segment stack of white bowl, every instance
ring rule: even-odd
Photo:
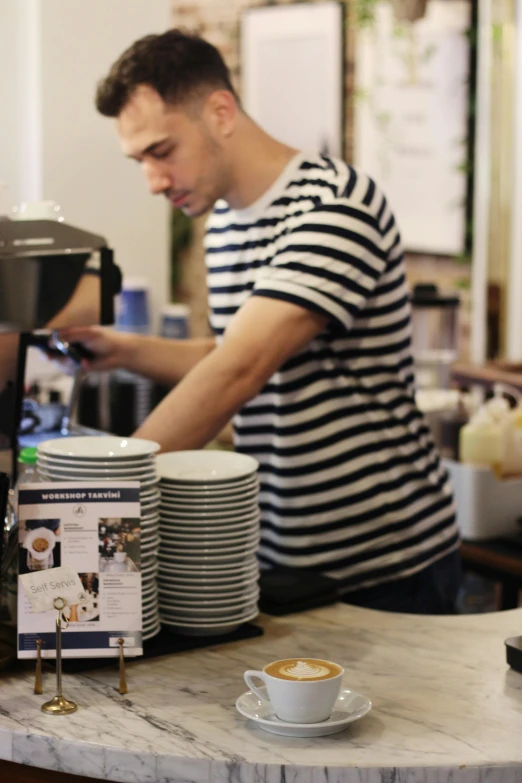
[[[160,616],[162,624],[179,633],[194,635],[216,635],[229,633],[258,614],[259,574],[256,552],[259,542],[259,520],[257,462],[249,456],[225,451],[202,450],[161,454],[157,459],[161,490],[159,570],[158,579]]]
[[[159,533],[159,504],[158,477],[154,455],[160,447],[156,442],[134,438],[123,438],[115,436],[83,436],[49,440],[38,444],[38,473],[42,479],[50,481],[140,481],[141,525],[140,543],[141,550],[143,638],[148,639],[160,631],[158,608],[157,584]]]

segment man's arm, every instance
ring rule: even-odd
[[[160,443],[163,451],[200,448],[215,436],[236,412],[259,392],[273,374],[289,358],[300,351],[325,328],[328,318],[291,303],[264,297],[251,297],[232,319],[221,344],[198,363],[149,416],[137,431],[136,436],[154,440]]]
[[[131,371],[149,378],[159,383],[167,385],[174,385],[182,379],[203,359],[215,349],[215,338],[208,338],[181,340],[175,340],[158,337],[149,337],[129,335],[123,335],[129,338],[126,349],[126,358],[122,366]]]
[[[81,327],[60,330],[60,335],[64,340],[80,342],[96,355],[94,360],[85,363],[85,368],[90,371],[104,371],[123,367],[129,371],[166,385],[174,385],[215,348],[215,338],[178,340],[121,333],[101,327]]]
[[[78,282],[73,293],[68,301],[62,309],[46,324],[46,328],[55,329],[69,325],[74,325],[78,326],[99,323],[100,319],[100,288],[101,282],[99,276],[95,274],[84,274]]]

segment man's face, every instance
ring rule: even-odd
[[[225,197],[230,184],[229,167],[221,129],[219,114],[214,111],[215,103],[211,98],[201,99],[199,105],[186,108],[167,105],[155,90],[145,85],[138,87],[116,120],[117,131],[124,154],[139,162],[143,169],[149,190],[153,194],[164,194],[176,208],[181,209],[187,216],[194,217],[206,213],[218,198]]]

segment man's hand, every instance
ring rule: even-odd
[[[64,329],[59,331],[60,338],[69,342],[79,342],[94,354],[95,358],[91,360],[82,360],[82,366],[89,371],[103,371],[125,366],[136,340],[136,336],[112,331],[101,327],[75,327]]]
[[[87,371],[100,371],[123,368],[162,384],[173,385],[186,375],[198,362],[214,349],[215,345],[213,338],[178,340],[116,332],[102,327],[80,327],[61,330],[59,334],[61,338],[71,342],[79,342],[92,352],[97,358],[81,363]]]

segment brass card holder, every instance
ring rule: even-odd
[[[37,694],[43,694],[42,675],[42,657],[41,655],[42,641],[39,637],[36,642],[37,650],[37,659],[35,676],[34,693]]]
[[[58,597],[53,602],[54,608],[58,611],[56,622],[56,676],[57,680],[56,689],[56,694],[52,699],[41,706],[41,710],[47,714],[58,715],[64,715],[72,713],[77,710],[77,704],[65,698],[62,693],[62,619],[65,624],[64,629],[68,626],[69,622],[63,613],[66,603],[63,598]]]
[[[119,661],[119,672],[120,676],[119,683],[119,693],[124,694],[128,693],[128,689],[126,679],[125,671],[124,650],[124,639],[119,637],[118,642],[120,648]]]

